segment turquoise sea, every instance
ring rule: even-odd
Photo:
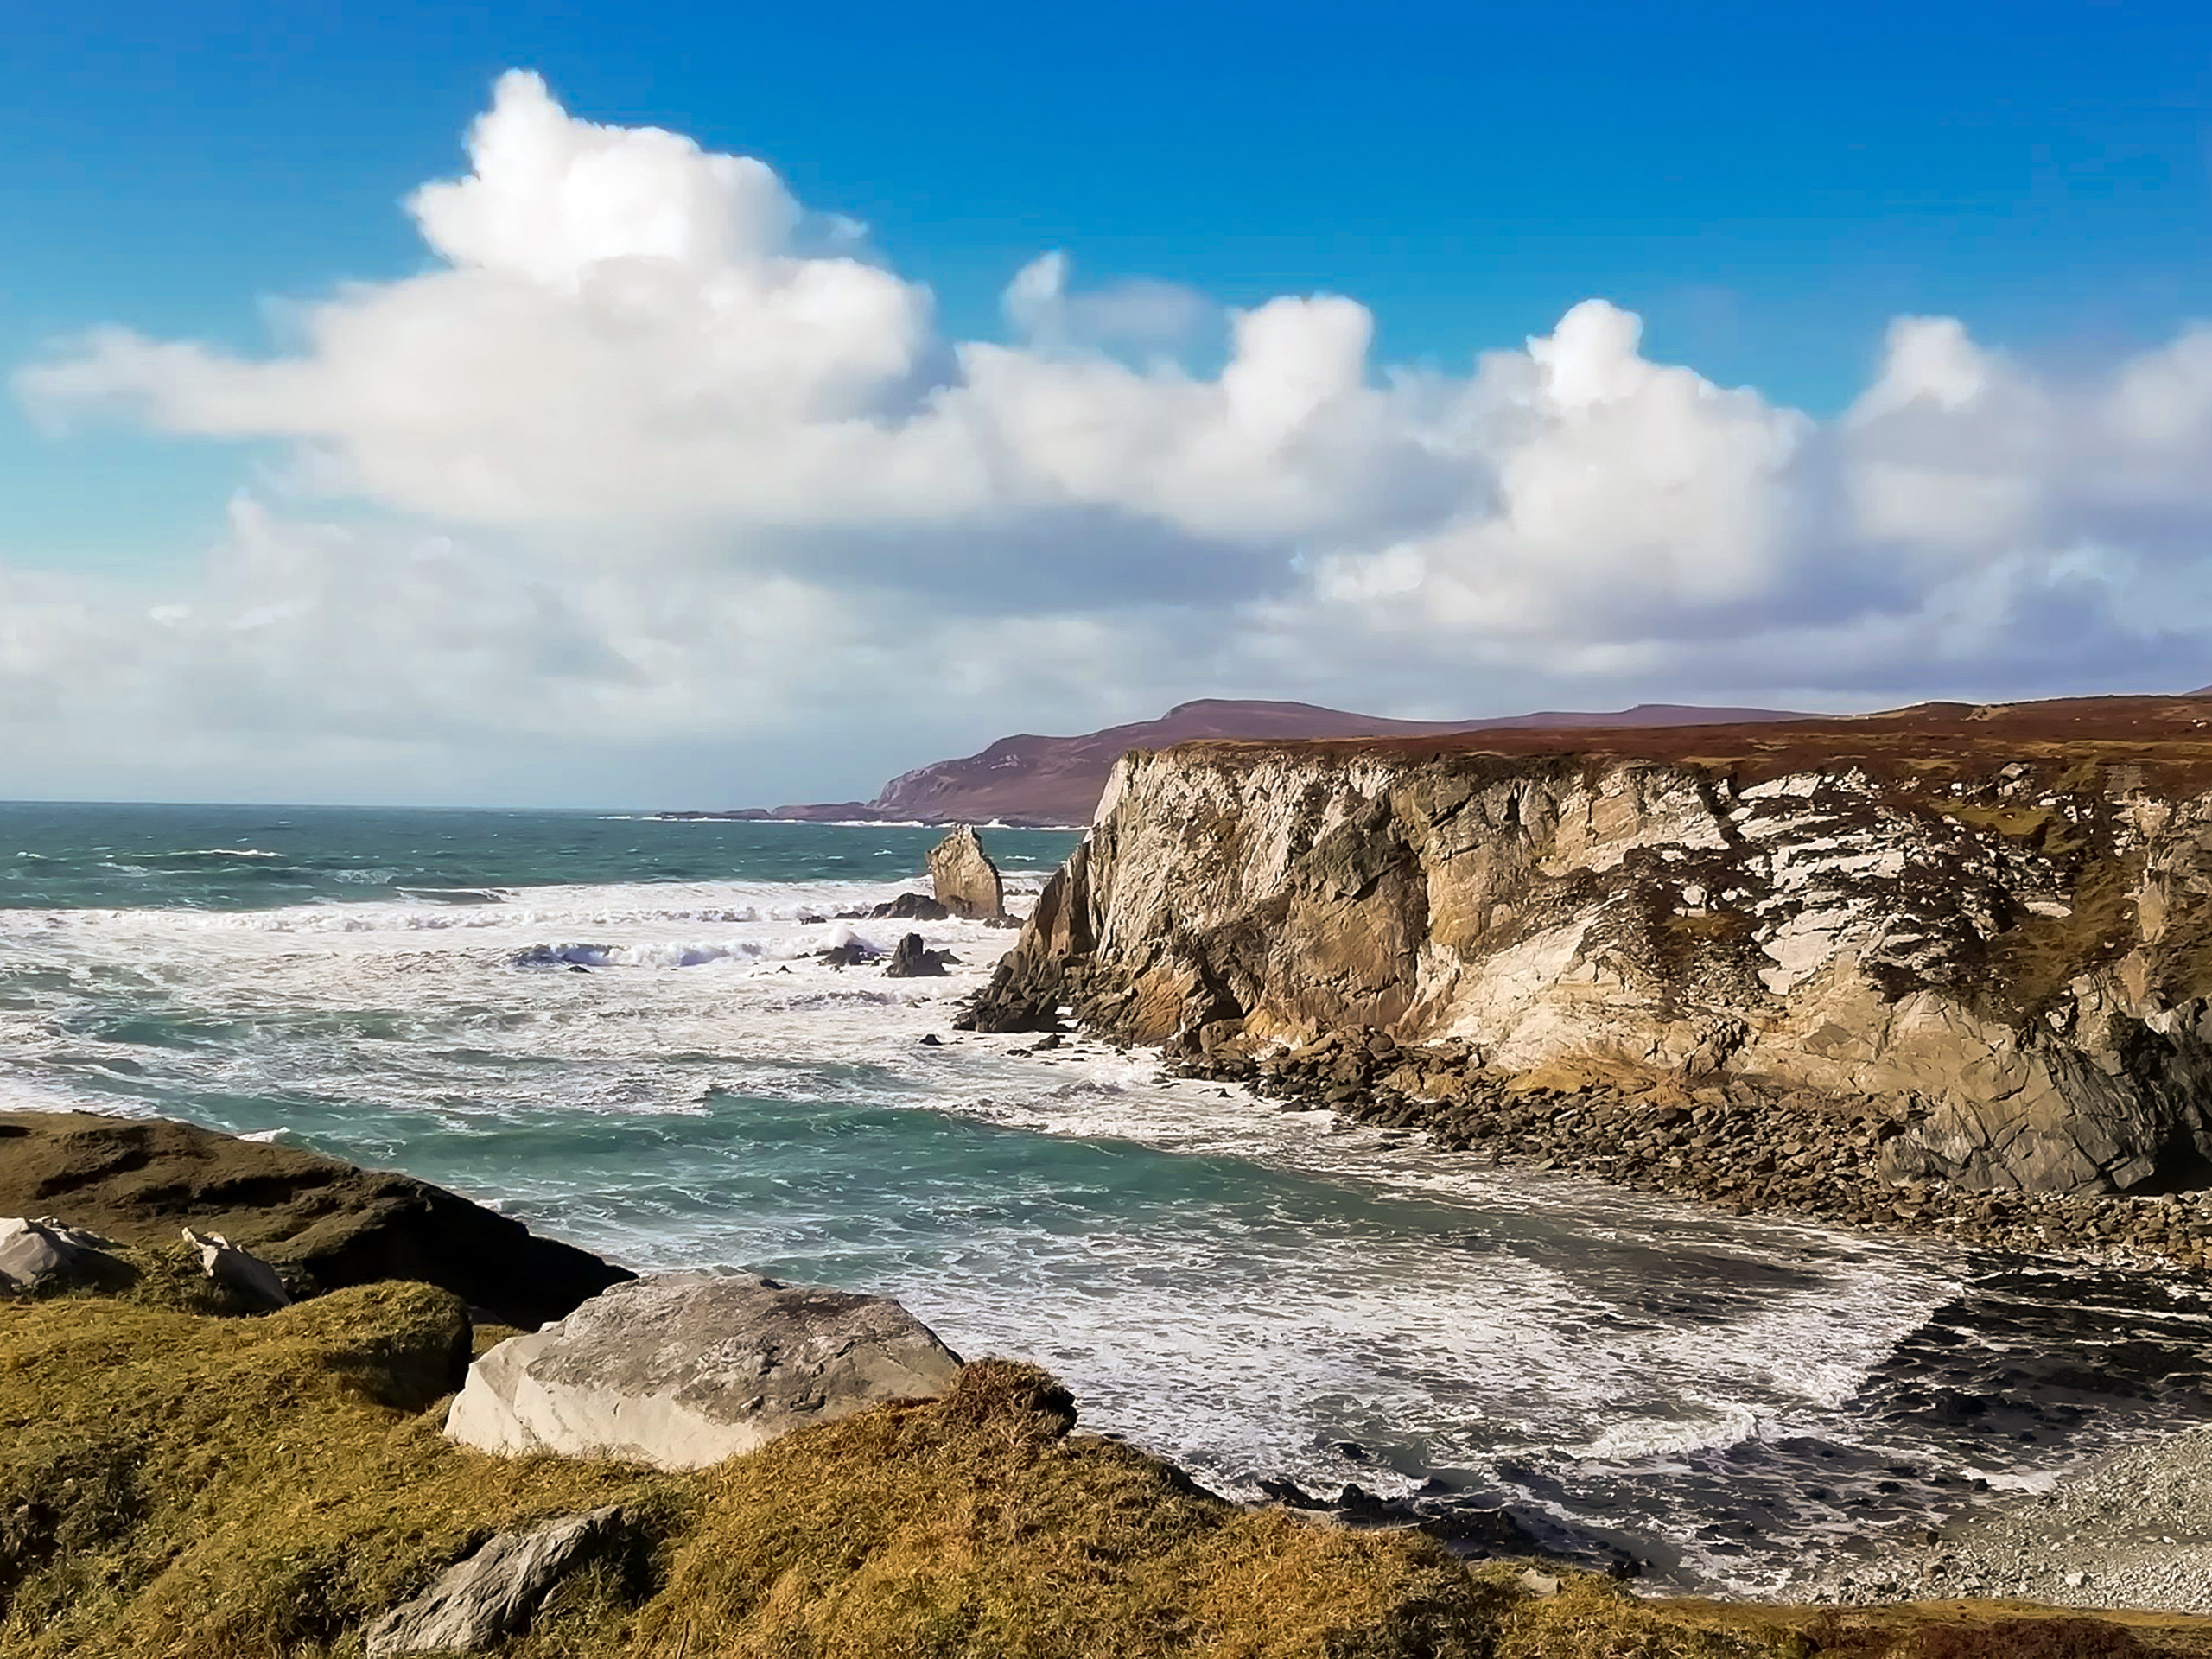
[[[960,959],[950,980],[905,982],[822,964],[815,953],[855,934],[887,945],[904,927],[836,918],[914,885],[935,832],[916,828],[673,821],[575,813],[0,804],[0,1108],[163,1113],[410,1171],[639,1268],[720,1262],[898,1294],[963,1353],[1017,1353],[1059,1371],[1082,1400],[1085,1423],[1176,1458],[1218,1490],[1252,1497],[1264,1478],[1332,1494],[1349,1483],[1439,1509],[1503,1503],[1554,1541],[1637,1557],[1666,1581],[1766,1590],[1855,1536],[1884,1535],[2028,1485],[2111,1445],[2212,1416],[2212,1306],[2180,1285],[1723,1217],[1554,1176],[1497,1170],[1409,1140],[1160,1075],[1147,1056],[1087,1041],[1036,1055],[1019,1039],[956,1036],[950,1017],[1013,936],[962,923],[919,929]],[[986,829],[983,839],[1025,906],[1074,836]]]

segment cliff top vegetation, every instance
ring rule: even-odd
[[[1382,754],[1413,759],[1485,755],[1505,757],[1576,756],[1599,760],[1640,759],[1702,767],[1751,783],[1796,772],[1857,766],[1872,777],[1900,781],[1939,781],[1983,775],[2009,764],[2142,767],[2147,782],[2195,791],[2212,787],[2212,696],[2109,696],[1992,704],[1930,702],[1872,715],[1675,726],[1481,730],[1447,734],[1258,741],[1211,740],[1182,745],[1182,752],[1230,757],[1287,753],[1344,756]]]

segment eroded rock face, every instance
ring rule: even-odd
[[[613,1288],[548,1329],[499,1344],[476,1362],[447,1420],[448,1437],[482,1450],[513,1455],[536,1452],[633,1459],[672,1470],[702,1467],[759,1446],[804,1426],[836,1420],[892,1399],[935,1397],[951,1385],[962,1362],[895,1300],[747,1275],[696,1273],[653,1275]]]
[[[964,825],[956,829],[926,855],[936,899],[950,915],[970,920],[997,921],[1004,918],[1003,887],[999,870],[984,852],[973,829]]]
[[[1887,1173],[1983,1187],[2100,1192],[2202,1184],[2212,1168],[2212,797],[2151,790],[2133,768],[2018,763],[1925,781],[1844,766],[1764,777],[1741,764],[1553,754],[1417,754],[1220,745],[1123,759],[1084,844],[1047,887],[1021,938],[966,1020],[983,1030],[1047,1029],[1061,1003],[1116,1035],[1190,1045],[1309,1040],[1325,1030],[1375,1029],[1402,1042],[1459,1039],[1487,1066],[1515,1073],[1561,1066],[1759,1083],[1892,1102],[1908,1126],[1883,1147]]]

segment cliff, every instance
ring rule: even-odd
[[[966,1018],[983,1030],[1044,1026],[1064,1007],[1115,1034],[1207,1047],[1307,1042],[1326,1030],[1376,1030],[1402,1045],[1451,1039],[1487,1071],[1605,1077],[1656,1074],[1741,1085],[1779,1101],[1878,1102],[1903,1127],[1881,1145],[1885,1175],[1980,1188],[2092,1192],[2201,1186],[2212,1168],[2212,702],[2145,697],[1978,708],[1941,704],[1851,721],[1560,734],[1523,732],[1395,742],[1195,745],[1122,760],[1084,842],[1048,887],[1018,943]]]
[[[931,763],[893,779],[873,801],[780,806],[771,813],[718,815],[837,821],[868,820],[1062,825],[1087,823],[1097,804],[1115,762],[1127,752],[1211,739],[1298,741],[1343,738],[1409,738],[1484,729],[1670,726],[1796,718],[1773,711],[1646,704],[1610,714],[1550,712],[1457,721],[1412,721],[1332,709],[1299,702],[1206,699],[1181,703],[1160,718],[1075,736],[1015,735],[1000,739],[976,755]]]

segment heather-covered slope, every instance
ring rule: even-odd
[[[833,820],[874,817],[900,821],[1071,825],[1089,823],[1116,760],[1124,753],[1205,740],[1301,740],[1421,737],[1473,730],[1630,728],[1802,718],[1766,710],[1645,704],[1612,714],[1548,712],[1485,720],[1429,722],[1395,720],[1287,702],[1202,700],[1179,704],[1163,717],[1072,737],[1021,735],[1003,738],[976,755],[925,766],[892,780],[873,802],[782,806],[774,817]]]
[[[971,1018],[988,1029],[1045,1022],[1064,1001],[1099,1026],[1139,1038],[1252,1044],[1375,1027],[1402,1042],[1455,1039],[1488,1068],[1519,1072],[1561,1065],[1740,1082],[1839,1101],[1878,1099],[1905,1128],[1883,1147],[1889,1173],[1980,1186],[2093,1192],[2203,1184],[2212,1156],[2212,703],[2151,697],[1982,708],[1944,704],[1857,720],[1560,735],[1526,732],[1310,744],[1198,744],[1122,760],[1087,840],[1056,879]]]

